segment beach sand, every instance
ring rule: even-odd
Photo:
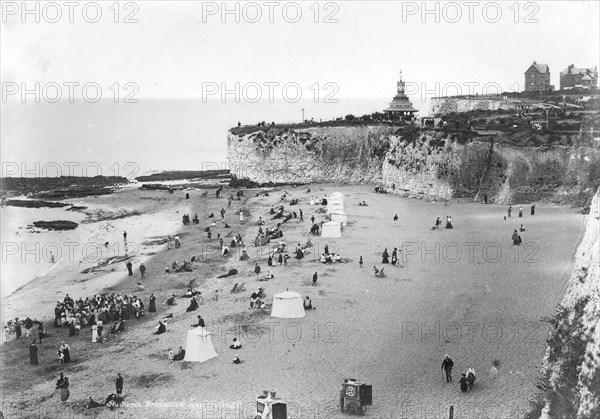
[[[78,337],[68,338],[68,331],[46,325],[51,336],[40,346],[40,366],[28,365],[27,340],[8,342],[2,347],[3,397],[6,412],[61,414],[67,411],[88,416],[101,414],[80,408],[90,394],[101,400],[114,390],[114,378],[119,371],[125,376],[125,404],[119,417],[254,417],[255,396],[272,389],[288,404],[288,417],[304,418],[347,417],[336,409],[342,381],[351,377],[373,386],[373,405],[367,408],[366,417],[380,418],[447,417],[450,404],[455,407],[455,418],[522,417],[534,392],[548,329],[543,317],[551,315],[560,299],[586,219],[573,209],[538,205],[536,215],[517,218],[518,206],[513,205],[513,217],[505,221],[506,207],[468,203],[427,202],[374,193],[371,185],[310,185],[311,190],[287,188],[286,210],[303,209],[305,222],[294,219],[283,225],[283,241],[291,248],[310,237],[315,247],[304,260],[289,259],[289,265],[270,268],[276,278],[258,283],[252,269],[256,260],[266,273],[268,249],[252,247],[259,215],[272,226],[269,208],[282,202],[278,191],[265,198],[247,190],[245,200],[233,202],[252,212],[242,223],[227,207],[226,220],[232,228],[223,229],[218,212],[228,200],[193,193],[190,200],[183,199],[184,193],[130,190],[102,198],[116,206],[139,210],[145,214],[111,221],[101,228],[95,240],[102,241],[107,234],[119,238],[125,228],[132,237],[145,239],[178,230],[182,232],[182,248],[166,250],[166,245],[141,247],[139,258],[148,268],[144,291],[137,291],[138,267],[132,280],[121,263],[114,272],[78,275],[81,265],[53,270],[42,282],[38,279],[8,298],[10,317],[36,314],[52,320],[54,302],[68,293],[75,298],[92,295],[107,285],[110,292],[139,295],[146,305],[152,291],[160,304],[170,293],[184,294],[186,282],[194,278],[205,299],[199,310],[186,314],[187,300],[168,308],[158,304],[158,313],[148,313],[142,321],[130,320],[128,333],[103,344],[92,344],[89,327]],[[301,319],[277,319],[249,310],[249,294],[260,286],[266,287],[268,303],[274,294],[288,289],[311,297],[316,308]],[[309,236],[310,218],[320,206],[308,206],[309,196],[329,194],[342,191],[349,222],[339,240]],[[218,357],[203,363],[169,363],[166,353],[186,344],[186,334],[200,313],[206,320]],[[235,256],[224,261],[215,247],[217,233],[242,233],[251,260],[240,262]],[[56,376],[61,370],[71,378],[71,398],[64,407],[53,393]],[[189,260],[192,255],[204,258],[191,273],[164,274],[164,267],[175,261]],[[331,251],[338,250],[349,263],[324,265],[314,260],[327,242]],[[57,367],[54,354],[61,340],[69,341],[75,363]],[[478,373],[474,391],[462,394],[457,379],[471,366]],[[401,268],[381,264],[381,252],[401,248]],[[445,353],[455,361],[452,383],[446,383],[440,368]],[[152,335],[159,318],[173,312],[166,335]],[[430,230],[437,216],[443,219],[451,214],[455,229]],[[521,247],[512,247],[511,234],[521,223],[526,226]],[[200,225],[181,226],[181,214],[200,214]],[[218,225],[210,242],[204,232],[213,211]],[[235,282],[246,282],[247,293],[229,294]],[[234,336],[242,340],[243,348],[237,351],[228,348]],[[215,277],[234,267],[240,274],[220,280]],[[386,278],[375,278],[372,266],[385,267]],[[317,287],[310,286],[313,272],[320,273]],[[236,352],[244,362],[236,366],[230,362]],[[301,199],[298,207],[287,206],[291,198]],[[221,294],[218,303],[210,299],[217,288]],[[391,218],[397,213],[400,219],[396,228]],[[357,267],[360,255],[364,260],[364,269]],[[315,214],[318,223],[325,214]],[[357,205],[365,199],[369,207]]]

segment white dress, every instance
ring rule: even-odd
[[[94,325],[92,327],[92,342],[95,343],[96,343],[98,339],[98,334],[97,327],[98,326]]]

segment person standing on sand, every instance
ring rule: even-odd
[[[312,286],[316,286],[317,284],[318,275],[317,272],[315,272],[312,279]]]
[[[452,380],[451,374],[454,363],[447,353],[443,361],[441,368],[445,373],[446,382],[451,382]]]
[[[127,232],[124,230],[123,234],[124,244],[126,247],[127,245]]]
[[[360,256],[359,261],[359,267],[362,268],[363,268],[363,258],[364,257]]]
[[[152,293],[150,296],[149,304],[149,308],[148,311],[151,312],[156,312],[156,298],[154,294]]]
[[[532,216],[535,215],[535,206],[536,208],[535,204],[531,206],[531,214]]]
[[[397,214],[393,217],[394,225],[395,226],[397,227],[398,225],[398,219],[399,219]]]
[[[258,278],[261,271],[261,269],[257,262],[255,265],[254,271],[257,276],[257,278]]]
[[[300,221],[303,221],[303,212],[300,208],[299,210],[299,213]]]
[[[133,276],[133,266],[131,262],[132,261],[128,261],[126,264],[126,268],[127,266],[129,276]]]
[[[512,206],[509,206],[508,211],[508,217],[511,218],[512,208]]]
[[[15,327],[16,339],[20,339],[22,335],[22,330],[21,325],[18,318],[15,318]]]
[[[145,274],[146,270],[146,268],[143,262],[142,262],[139,268],[141,274],[141,278],[144,279]]]
[[[119,397],[122,395],[124,380],[120,372],[117,375],[116,381],[115,379],[116,392]]]
[[[172,238],[169,234],[168,236],[167,241],[168,246],[168,250],[172,248],[171,247]]]
[[[30,364],[33,365],[38,365],[38,348],[36,344],[36,339],[35,341],[34,339],[29,348],[29,352]]]
[[[523,209],[521,206],[519,209],[519,215],[517,216],[522,217],[523,215]]]
[[[313,214],[311,217],[311,223],[314,225],[315,218]]]

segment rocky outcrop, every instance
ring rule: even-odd
[[[585,418],[600,417],[600,188],[592,201],[583,238],[576,252],[574,267],[568,283],[566,291],[557,313],[550,321],[553,327],[548,340],[547,354],[545,360],[545,380],[542,385],[545,389],[543,400],[541,417],[546,419],[562,417]]]
[[[270,129],[240,136],[230,133],[228,139],[228,159],[232,175],[238,182],[244,180],[258,184],[280,184],[322,182],[371,182],[383,185],[390,193],[433,200],[466,199],[482,200],[487,195],[488,202],[503,203],[553,202],[576,206],[586,206],[600,184],[600,149],[589,142],[578,142],[578,134],[570,135],[567,142],[558,137],[553,144],[574,144],[569,146],[561,145],[521,146],[524,133],[484,136],[472,131],[451,131],[424,129],[412,126],[397,127],[381,126],[347,126],[340,127],[308,128],[302,131]],[[529,140],[541,144],[553,143],[551,138],[537,134]]]
[[[383,126],[365,126],[361,127],[339,127],[309,128],[301,131],[272,129],[266,132],[260,131],[241,136],[229,133],[228,140],[228,163],[232,175],[239,179],[247,179],[260,184],[356,181],[378,181],[381,177],[381,165],[389,144],[389,137],[394,132],[391,128]]]

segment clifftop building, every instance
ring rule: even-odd
[[[400,71],[400,77],[397,83],[397,94],[393,98],[392,102],[390,102],[389,107],[383,111],[389,113],[396,116],[411,116],[419,110],[415,109],[405,93],[405,83],[402,79],[402,71]]]
[[[550,84],[550,72],[548,64],[537,64],[535,60],[525,73],[525,91],[550,91],[554,90],[554,86]]]
[[[570,64],[565,70],[560,73],[560,89],[579,88],[587,89],[597,87],[598,77],[597,67],[593,68],[575,68],[573,64]]]

